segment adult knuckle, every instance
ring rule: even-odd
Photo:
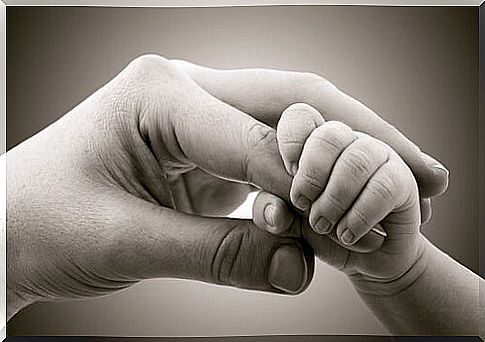
[[[300,76],[300,82],[306,87],[316,87],[314,86],[323,87],[332,87],[333,85],[332,83],[325,78],[318,74],[311,72],[302,72],[304,73],[300,73],[299,78]]]
[[[305,72],[301,73],[298,73],[297,80],[298,85],[295,89],[299,89],[302,91],[301,95],[304,100],[309,94],[313,94],[317,92],[321,94],[327,94],[332,92],[337,89],[335,85],[331,82],[322,76],[315,73],[309,72]]]
[[[159,55],[155,54],[147,54],[136,57],[133,61],[130,62],[127,68],[126,68],[131,77],[141,80],[146,80],[154,78],[158,79],[161,81],[169,79],[175,79],[180,78],[181,74],[177,67],[171,62],[165,58]]]
[[[273,129],[261,123],[252,123],[247,131],[247,135],[245,151],[245,158],[243,158],[242,170],[243,176],[246,181],[252,181],[255,176],[254,171],[258,169],[261,158],[266,158],[268,154],[278,150],[277,144],[276,131]]]
[[[291,85],[293,89],[300,90],[304,90],[321,82],[323,79],[321,76],[315,73],[311,72],[296,72],[292,73],[292,77],[293,76],[290,80]]]
[[[326,80],[318,74],[317,73],[309,72],[302,72],[301,71],[300,76],[303,82],[308,83],[312,83],[323,82]]]
[[[169,61],[163,57],[159,55],[153,54],[145,54],[137,57],[133,60],[131,61],[130,66],[134,68],[137,68],[143,70],[151,70],[155,67],[157,67],[164,66],[169,64]]]
[[[256,124],[252,124],[248,131],[248,151],[259,150],[263,150],[268,148],[268,146],[275,145],[276,141],[276,134],[275,130],[263,124],[259,123],[254,123]]]
[[[176,66],[181,68],[184,69],[188,69],[192,67],[193,65],[193,64],[186,60],[180,59],[170,59],[170,62]]]

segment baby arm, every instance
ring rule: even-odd
[[[418,190],[415,179],[409,168],[389,146],[367,135],[353,131],[342,122],[324,122],[321,115],[313,107],[303,104],[295,104],[287,109],[278,123],[277,136],[280,153],[288,172],[294,176],[290,193],[291,202],[308,217],[308,222],[302,226],[304,236],[321,260],[339,269],[346,274],[360,296],[377,317],[393,334],[478,334],[478,286],[483,280],[438,249],[420,233],[420,212]],[[356,247],[371,234],[376,232],[376,227],[382,228],[386,235],[380,249],[367,253],[356,252]]]

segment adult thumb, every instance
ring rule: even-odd
[[[278,237],[259,229],[249,220],[242,220],[222,218],[211,218],[189,215],[148,202],[138,198],[131,198],[120,202],[116,214],[111,221],[118,233],[112,241],[108,259],[113,273],[129,279],[143,279],[164,277],[190,279],[248,289],[293,294],[301,293],[308,285],[313,275],[314,265],[313,252],[303,240],[285,237]]]

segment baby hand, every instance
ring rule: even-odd
[[[294,176],[289,196],[294,206],[308,214],[308,223],[303,225],[303,234],[320,258],[348,274],[359,288],[366,291],[394,291],[396,287],[404,286],[404,280],[392,285],[406,274],[422,253],[419,230],[420,222],[419,196],[415,179],[409,168],[389,146],[365,134],[353,131],[343,123],[334,121],[324,122],[321,115],[311,106],[304,104],[296,104],[289,107],[283,114],[278,124],[277,135],[279,150],[288,172]],[[369,253],[355,253],[355,246],[366,237],[379,231],[380,224],[386,236],[381,247]]]

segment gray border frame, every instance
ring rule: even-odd
[[[6,6],[97,6],[136,7],[204,7],[237,6],[252,6],[293,5],[356,5],[379,6],[480,6],[485,0],[430,0],[426,1],[418,0],[341,0],[305,0],[307,1],[299,0],[141,0],[137,1],[131,0],[105,0],[101,1],[91,0],[72,0],[68,1],[64,0],[1,0]]]
[[[313,5],[353,5],[388,6],[480,6],[479,12],[480,22],[485,19],[485,7],[481,6],[485,0],[430,0],[426,1],[414,0],[376,0],[372,1],[356,0],[331,1],[327,0],[300,1],[296,0],[263,0],[259,1],[249,0],[107,0],[100,1],[92,0],[73,0],[69,1],[57,0],[0,0],[0,43],[1,47],[0,62],[0,90],[1,94],[0,99],[0,283],[0,340],[4,340],[6,336],[6,157],[5,153],[6,143],[6,21],[6,6],[84,6],[127,7],[208,7],[231,6]],[[376,336],[370,337],[346,336],[299,336],[299,341],[389,341],[473,341],[473,337],[464,338],[460,337],[439,337],[438,339],[421,337],[384,338],[380,339]],[[52,340],[61,341],[67,340],[71,341],[134,341],[139,339],[110,338],[60,337],[53,338],[49,337],[31,337],[27,339],[16,337],[7,339],[11,341],[48,341]],[[480,67],[480,115],[479,124],[481,129],[484,124],[482,114],[483,99],[485,96],[484,89],[482,85],[485,80],[485,71]],[[483,51],[485,47],[485,39],[482,25],[479,25],[480,35],[480,64],[485,64],[485,57]],[[261,337],[249,338],[232,337],[230,338],[211,338],[203,340],[208,341],[216,340],[221,341],[259,341]],[[485,312],[480,310],[480,337],[485,337]],[[290,341],[298,336],[287,337],[279,336],[271,337],[267,336],[264,341]],[[485,251],[480,251],[480,274],[482,278],[485,273]],[[161,341],[169,341],[176,340],[191,341],[196,339],[144,338],[140,340]],[[481,181],[479,186],[481,198],[485,195],[485,182]],[[480,289],[480,308],[485,305],[484,290]],[[480,128],[479,139],[480,147],[485,146],[485,140]],[[484,159],[480,152],[480,171],[485,168]],[[482,232],[482,215],[480,211],[480,231]],[[480,234],[481,244],[484,235]],[[477,341],[481,339],[477,337]]]

